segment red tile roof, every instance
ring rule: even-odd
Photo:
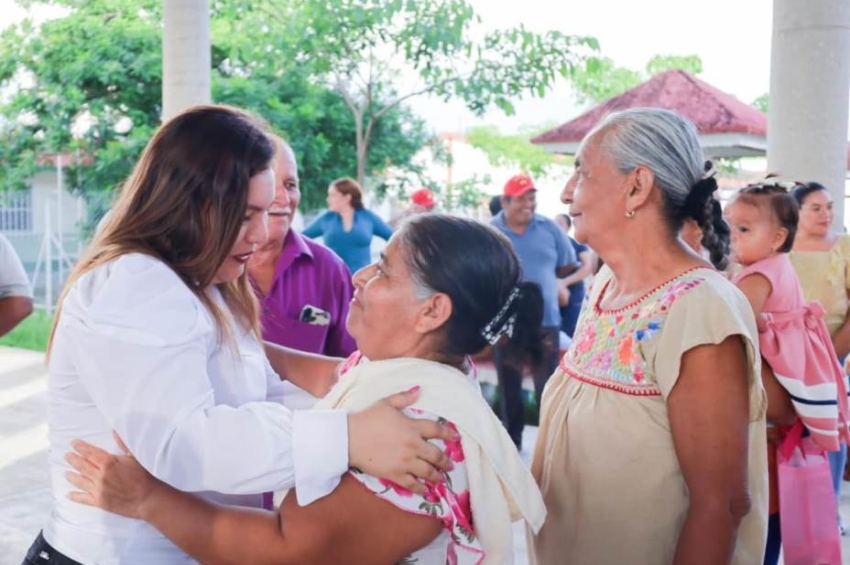
[[[579,142],[604,116],[614,111],[635,107],[658,107],[678,112],[693,122],[702,134],[733,133],[743,133],[766,137],[767,125],[767,115],[757,109],[681,70],[670,70],[657,75],[646,82],[600,104],[574,119],[531,140],[534,144]]]
[[[76,165],[83,165],[88,166],[93,164],[95,160],[92,155],[86,154],[81,157],[69,153],[65,153],[58,155],[55,153],[51,153],[47,154],[40,154],[36,159],[39,166],[47,166],[56,167],[58,160],[62,167],[66,167]]]

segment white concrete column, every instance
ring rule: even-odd
[[[850,0],[774,0],[768,128],[768,170],[790,180],[821,182],[830,189],[835,205],[836,230],[843,229],[848,142],[848,103],[850,99]]]
[[[162,119],[166,120],[192,106],[211,103],[211,67],[210,18],[209,0],[163,0],[163,104]]]

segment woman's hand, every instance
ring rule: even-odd
[[[766,429],[767,438],[767,442],[776,446],[782,443],[783,438],[782,434],[777,427],[773,426],[768,426]]]
[[[762,369],[761,373],[763,386],[765,390],[767,398],[766,416],[768,421],[776,425],[789,426],[793,424],[797,418],[797,414],[788,392],[779,382],[767,361],[762,358]],[[770,432],[767,437],[770,438]]]
[[[77,472],[66,471],[66,479],[79,490],[68,493],[68,498],[75,502],[100,508],[113,513],[132,518],[144,519],[145,515],[144,509],[145,503],[162,483],[145,470],[132,455],[119,437],[113,433],[116,441],[126,455],[115,455],[81,440],[72,441],[73,452],[66,453],[65,459]]]
[[[447,456],[437,447],[426,440],[431,439],[457,440],[456,433],[432,420],[418,420],[405,417],[399,411],[415,402],[418,392],[418,386],[413,389],[385,398],[364,411],[349,415],[349,460],[351,465],[370,475],[392,481],[402,487],[420,494],[425,494],[427,490],[419,479],[437,482],[442,479],[441,471],[450,469],[452,464]]]

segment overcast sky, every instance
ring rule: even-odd
[[[715,0],[697,3],[682,0],[470,0],[487,28],[505,28],[521,23],[533,31],[540,32],[555,29],[568,34],[594,36],[600,41],[602,54],[614,60],[615,64],[641,71],[653,55],[698,55],[704,64],[702,79],[748,103],[769,90],[772,0]],[[584,109],[573,104],[568,86],[563,82],[544,99],[530,99],[517,103],[517,115],[508,119],[498,110],[491,111],[482,119],[476,119],[460,104],[424,98],[413,99],[410,106],[424,117],[434,131],[461,131],[474,124],[489,123],[508,131],[520,126],[567,121]],[[23,13],[12,0],[0,0],[0,28],[21,18]]]
[[[620,66],[642,71],[653,55],[698,55],[704,64],[701,79],[749,104],[769,89],[769,80],[772,4],[771,0],[715,0],[697,3],[680,0],[514,0],[470,0],[488,28],[509,27],[520,23],[537,32],[555,29],[568,34],[593,36],[599,40],[602,54]],[[567,121],[585,109],[574,106],[567,84],[562,84],[544,99],[530,99],[517,104],[517,116],[507,119],[497,110],[489,112],[483,120],[477,120],[458,103],[446,105],[443,101],[419,99],[411,104],[438,131],[461,131],[476,123],[491,123],[510,131],[518,126]]]

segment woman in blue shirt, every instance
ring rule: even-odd
[[[393,229],[376,214],[364,208],[362,201],[362,191],[357,182],[349,178],[342,178],[330,183],[327,200],[329,210],[318,217],[302,232],[306,237],[315,238],[322,235],[324,243],[341,257],[352,273],[372,263],[370,250],[372,239],[375,236],[388,240],[392,234]]]

